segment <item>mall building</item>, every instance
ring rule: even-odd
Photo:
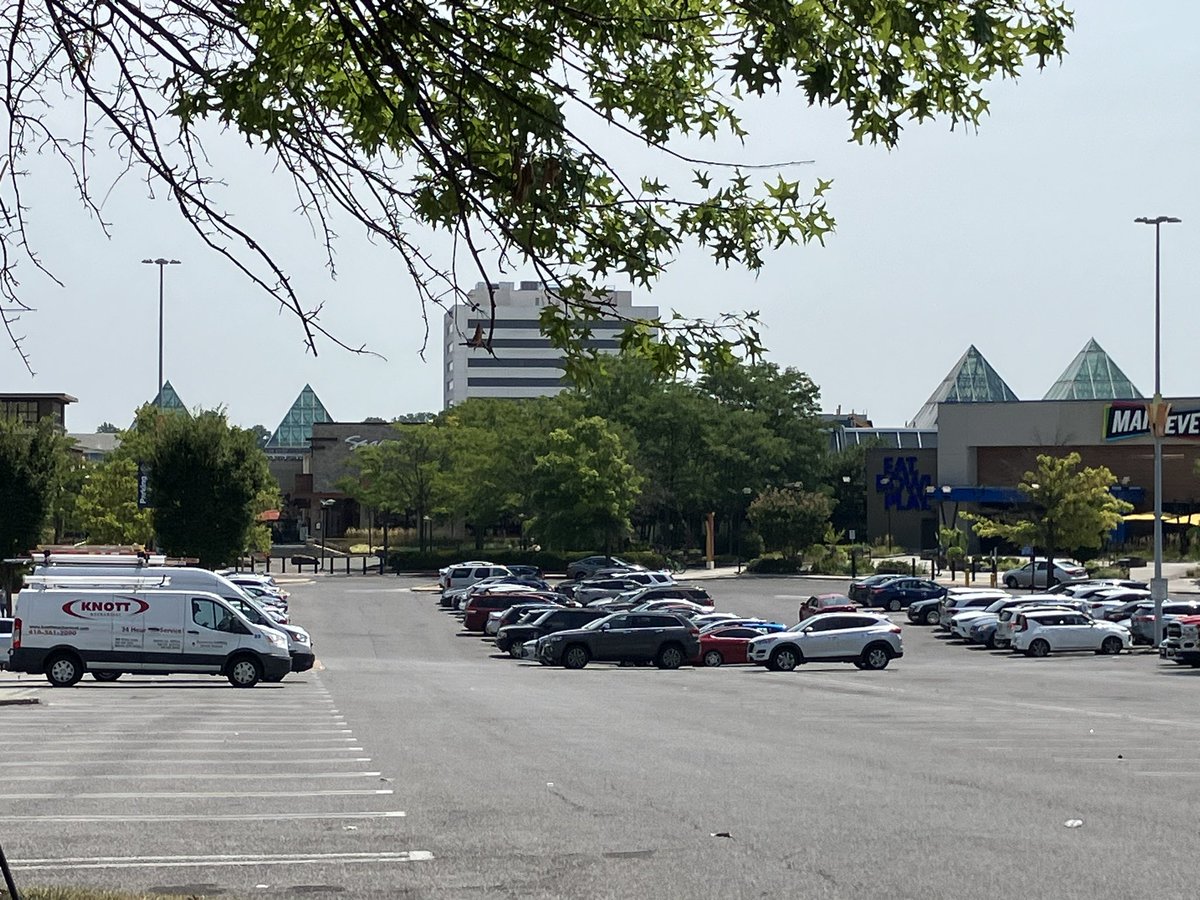
[[[961,512],[993,513],[1022,506],[1028,501],[1016,488],[1026,472],[1036,468],[1037,455],[1079,453],[1085,466],[1107,466],[1118,479],[1112,493],[1134,505],[1134,515],[1153,510],[1153,446],[1147,400],[1095,340],[1089,340],[1040,400],[1020,400],[976,348],[971,345],[905,428],[837,428],[830,442],[841,447],[866,444],[867,524],[870,539],[911,549],[934,550],[938,545],[938,524],[962,525]],[[1200,481],[1194,468],[1200,456],[1200,398],[1165,398],[1169,406],[1164,443],[1163,508],[1168,517],[1200,512]]]

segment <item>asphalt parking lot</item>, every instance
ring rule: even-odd
[[[840,664],[808,665],[786,674],[750,667],[664,671],[593,664],[578,673],[515,661],[466,634],[417,579],[343,576],[293,588],[294,619],[312,631],[323,670],[241,692],[218,680],[166,679],[43,691],[47,706],[3,709],[0,739],[9,762],[0,804],[6,848],[22,879],[201,891],[220,896],[603,897],[1179,897],[1194,895],[1192,800],[1200,770],[1199,673],[1161,663],[1151,654],[1075,654],[1036,660],[952,644],[902,617],[906,655],[881,673]],[[706,580],[720,608],[792,622],[803,597],[840,586],[793,579]]]

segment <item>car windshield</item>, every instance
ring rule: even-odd
[[[998,612],[1004,608],[1005,604],[1009,602],[1007,599],[1002,599],[996,601],[987,607],[986,608],[985,612]]]

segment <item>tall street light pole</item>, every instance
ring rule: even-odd
[[[1162,447],[1165,422],[1161,391],[1161,365],[1160,244],[1161,225],[1179,223],[1179,218],[1169,216],[1137,217],[1135,223],[1155,226],[1155,245],[1154,370],[1154,395],[1151,407],[1154,457],[1154,575],[1150,585],[1152,598],[1154,602],[1154,647],[1158,647],[1163,637],[1163,603],[1167,594],[1166,583],[1162,576],[1163,538],[1162,529]]]
[[[158,406],[162,407],[162,391],[164,383],[163,359],[164,315],[164,270],[166,265],[180,265],[180,260],[161,258],[143,259],[142,264],[157,265],[159,268],[159,317],[158,340],[158,386],[156,394]]]

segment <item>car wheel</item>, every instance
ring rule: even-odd
[[[233,660],[229,665],[227,672],[227,678],[233,687],[248,688],[255,686],[263,677],[263,667],[257,659],[249,656],[241,656]]]
[[[1005,586],[1010,589],[1014,589],[1018,587],[1018,583],[1015,577],[1011,576],[1005,577]]]
[[[563,666],[568,669],[581,669],[585,667],[589,660],[590,656],[586,648],[581,645],[572,645],[563,652],[562,659]]]
[[[924,624],[931,626],[939,625],[940,621],[940,611],[936,608],[934,608],[929,610],[924,614],[923,619]]]
[[[800,662],[799,652],[794,648],[789,646],[776,649],[771,655],[769,662],[772,669],[776,671],[791,671],[795,669]]]
[[[102,682],[113,682],[119,679],[123,673],[118,671],[95,671],[90,673],[94,680]]]
[[[863,668],[871,670],[881,670],[886,668],[890,662],[891,655],[887,648],[880,644],[875,644],[867,647],[863,652],[861,660]]]
[[[75,685],[83,676],[83,667],[81,662],[75,654],[67,651],[59,651],[51,656],[47,661],[45,667],[45,674],[51,685],[55,687],[67,687]]]
[[[704,666],[709,667],[720,667],[723,663],[723,658],[720,652],[716,650],[710,650],[704,654],[703,661]]]
[[[521,645],[517,644],[512,644],[509,648],[508,652],[510,656],[515,659],[521,659],[523,656],[523,649]]]
[[[901,610],[902,604],[899,598],[893,598],[887,602],[887,609],[892,612],[896,612]]]
[[[1047,656],[1051,649],[1049,643],[1042,639],[1037,639],[1032,642],[1026,652],[1026,656],[1041,658]]]
[[[659,669],[670,670],[678,669],[685,661],[685,655],[678,645],[672,644],[668,644],[660,649],[655,660],[655,664]]]
[[[1111,636],[1104,639],[1101,645],[1101,652],[1105,654],[1112,655],[1120,654],[1123,648],[1122,640],[1115,636]]]
[[[988,649],[993,650],[997,648],[996,642],[994,636],[995,635],[989,635],[984,642],[985,645]]]

